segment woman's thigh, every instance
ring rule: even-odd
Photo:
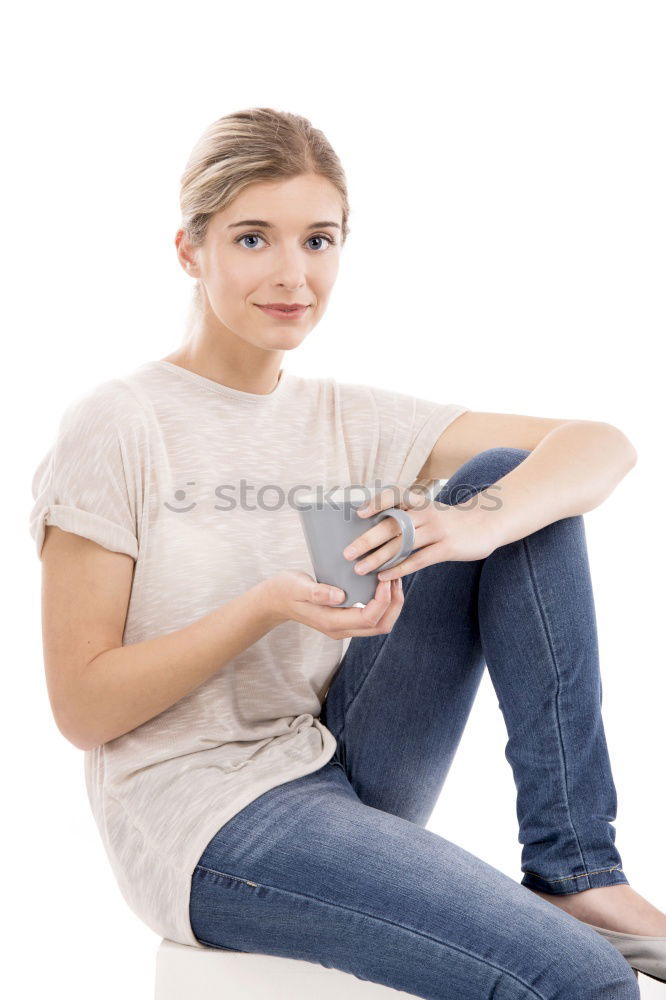
[[[455,844],[414,823],[360,802],[340,764],[331,760],[318,771],[275,787],[257,798],[223,826],[207,846],[192,876],[190,918],[196,938],[206,946],[302,959],[433,1000],[507,1000],[511,998],[638,998],[639,994],[633,973],[622,955],[600,935]]]

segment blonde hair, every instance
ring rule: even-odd
[[[193,148],[180,180],[181,225],[195,247],[203,245],[211,216],[227,207],[244,188],[259,181],[287,179],[306,173],[315,173],[328,179],[338,189],[342,204],[341,244],[345,243],[349,230],[348,223],[349,210],[346,180],[340,161],[323,133],[302,116],[269,108],[251,108],[225,115],[208,126]],[[185,339],[187,339],[202,305],[201,284],[196,281],[188,318]]]

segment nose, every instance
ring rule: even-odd
[[[288,272],[283,270],[276,276],[274,284],[279,287],[291,292],[295,292],[305,287],[306,283],[302,273],[293,271],[293,269]]]
[[[291,250],[288,248],[284,248],[279,260],[276,270],[274,281],[277,286],[294,291],[304,287],[306,283],[305,274],[305,266],[301,253],[299,249]]]

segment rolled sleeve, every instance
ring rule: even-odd
[[[124,553],[136,559],[138,555],[137,503],[133,484],[135,480],[127,447],[123,440],[124,421],[119,419],[123,400],[122,390],[110,383],[79,400],[67,409],[62,419],[53,445],[38,465],[32,480],[32,494],[34,502],[30,515],[30,532],[35,542],[37,555],[41,558],[46,525],[50,524],[89,539],[112,551]]]

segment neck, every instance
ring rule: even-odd
[[[162,359],[236,390],[260,395],[272,393],[278,384],[284,351],[263,349],[241,340],[229,331],[217,331],[213,334],[208,334],[203,330],[195,329],[181,348]]]

